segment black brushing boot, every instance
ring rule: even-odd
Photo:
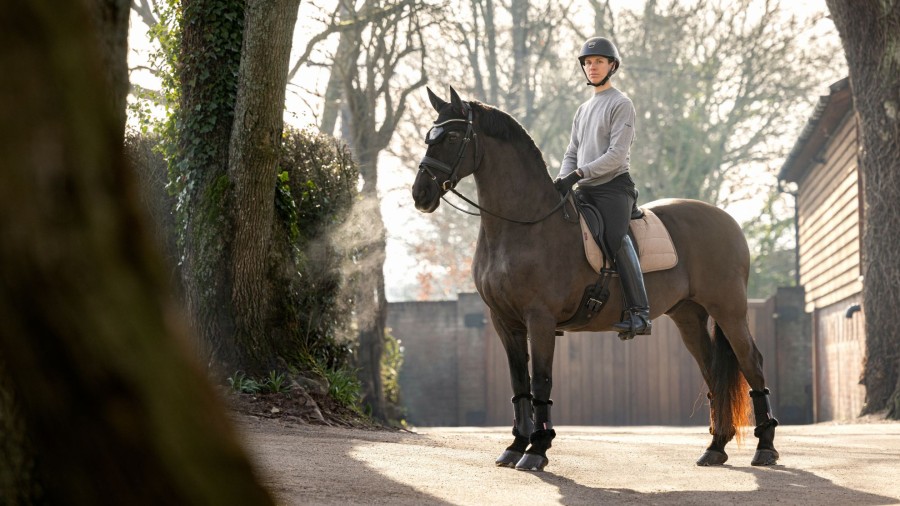
[[[502,467],[509,467],[514,468],[524,454],[530,441],[530,436],[534,431],[533,414],[533,410],[531,402],[532,396],[529,394],[520,394],[511,399],[514,406],[514,424],[512,432],[515,438],[514,442],[495,460],[495,465]]]
[[[774,436],[778,421],[773,417],[769,398],[770,390],[766,388],[761,391],[750,390],[750,394],[753,404],[755,420],[757,424],[753,434],[759,439],[759,441],[756,452],[750,465],[757,466],[775,465],[780,456],[774,446]]]
[[[546,455],[546,451],[551,447],[552,441],[556,434],[552,427],[550,419],[550,409],[552,405],[552,399],[545,402],[535,399],[532,401],[535,417],[535,428],[530,437],[530,446],[516,465],[515,469],[523,471],[543,471],[549,461]]]

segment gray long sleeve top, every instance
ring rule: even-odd
[[[593,96],[579,107],[574,116],[570,142],[563,159],[559,174],[560,178],[580,167],[584,177],[578,184],[590,186],[602,184],[629,170],[630,164],[630,149],[634,136],[635,111],[632,101],[617,88],[609,88]]]

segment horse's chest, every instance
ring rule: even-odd
[[[533,280],[535,276],[539,277],[544,270],[527,251],[498,249],[491,251],[482,251],[476,254],[473,269],[476,284],[486,301],[490,298],[498,296],[508,297],[513,293],[520,291],[530,284],[529,280]]]

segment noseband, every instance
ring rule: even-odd
[[[468,144],[470,140],[475,139],[475,149],[477,157],[478,146],[477,135],[474,131],[472,118],[473,118],[472,108],[467,105],[467,119],[450,119],[440,123],[435,123],[429,132],[433,132],[435,128],[440,128],[450,123],[466,123],[466,131],[464,137],[457,153],[456,159],[453,165],[451,166],[437,159],[427,156],[423,157],[419,165],[419,170],[427,172],[431,177],[433,181],[437,182],[433,169],[448,175],[448,179],[440,185],[441,189],[445,192],[453,190],[456,186],[460,179],[458,172],[460,165]]]

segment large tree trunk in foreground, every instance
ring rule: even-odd
[[[827,0],[827,4],[840,35],[849,66],[849,75],[859,128],[860,148],[859,160],[864,179],[865,214],[863,252],[863,294],[867,352],[862,381],[866,388],[866,404],[863,414],[886,410],[889,418],[900,419],[900,328],[897,324],[897,309],[900,305],[900,252],[896,245],[896,239],[900,234],[900,214],[896,211],[900,196],[900,50],[900,3],[869,0]]]
[[[4,69],[0,89],[0,249],[0,352],[36,455],[37,471],[45,486],[46,498],[54,504],[271,504],[271,496],[255,481],[249,461],[235,438],[222,405],[203,374],[186,351],[187,330],[164,282],[164,268],[139,211],[131,172],[123,162],[120,116],[111,106],[107,87],[84,2],[16,2],[0,11],[0,68]]]
[[[107,97],[111,100],[119,125],[125,130],[127,98],[130,87],[127,56],[128,50],[128,40],[129,18],[131,10],[131,0],[91,0],[87,2],[89,9],[89,14],[92,19],[96,41],[100,50],[101,66],[104,70],[110,93]]]

